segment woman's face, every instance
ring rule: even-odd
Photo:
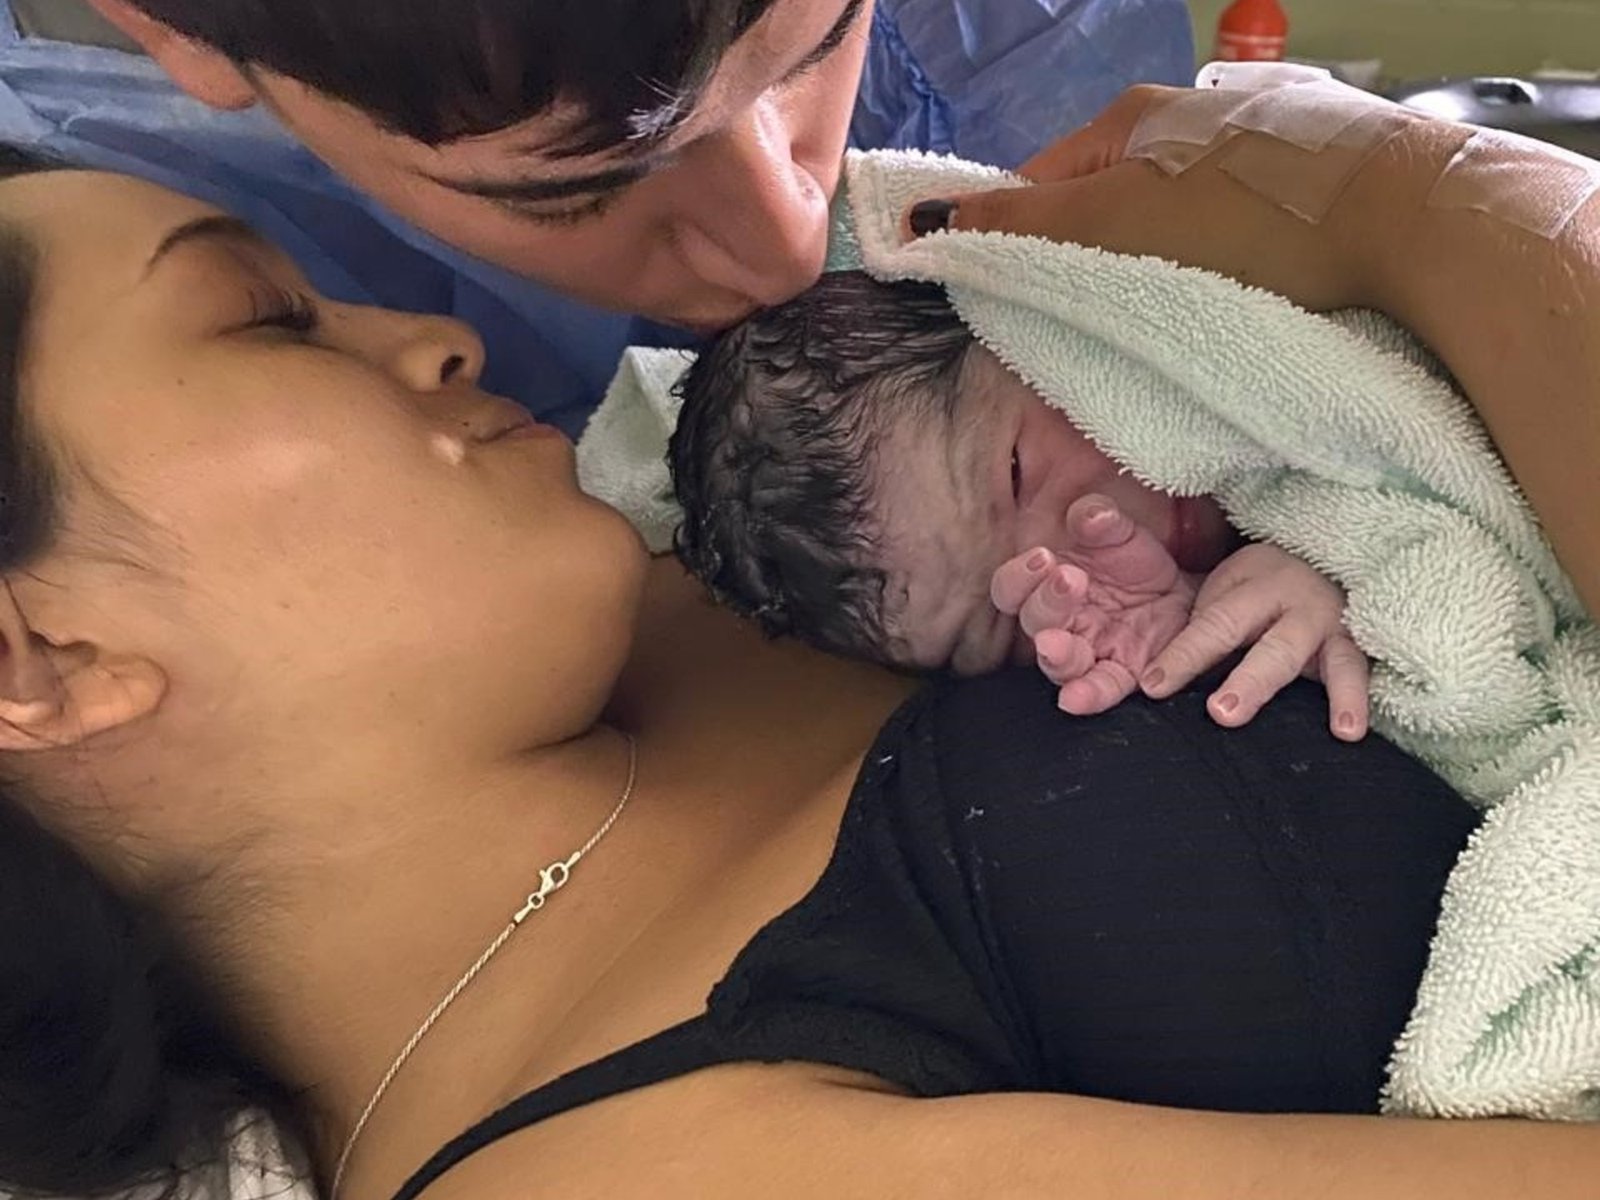
[[[562,114],[546,114],[507,129],[434,147],[386,131],[363,113],[282,76],[260,73],[253,77],[257,93],[301,140],[360,189],[448,243],[583,300],[703,330],[728,326],[755,309],[789,299],[817,279],[825,259],[829,202],[835,189],[868,38],[871,0],[778,0],[769,13],[728,52],[687,121],[663,143],[640,153],[630,146],[580,158],[549,153],[563,131]]]
[[[644,559],[636,537],[620,516],[577,490],[571,445],[509,403],[477,389],[482,346],[462,324],[330,303],[313,294],[287,258],[214,209],[138,181],[96,173],[57,173],[0,184],[0,218],[17,226],[42,252],[21,395],[65,479],[60,544],[18,587],[24,614],[67,604],[113,628],[125,650],[150,657],[170,676],[169,701],[200,715],[229,709],[266,728],[306,728],[321,740],[398,721],[447,739],[555,738],[582,730],[598,713],[627,649]]]

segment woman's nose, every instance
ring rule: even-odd
[[[688,147],[673,174],[679,191],[674,203],[674,236],[686,265],[696,277],[762,305],[778,304],[815,282],[825,261],[829,215],[827,195],[809,173],[794,161],[787,117],[771,99],[761,99],[726,128]]]
[[[474,384],[484,369],[485,349],[480,337],[470,326],[454,318],[394,314],[402,326],[389,354],[389,369],[405,385],[418,392],[432,392],[454,384]]]

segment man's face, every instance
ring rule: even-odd
[[[296,81],[267,71],[252,72],[258,95],[303,142],[356,186],[447,243],[585,301],[701,330],[730,325],[753,309],[787,299],[817,279],[825,257],[829,204],[836,185],[868,36],[871,0],[781,0],[728,52],[686,120],[663,142],[628,144],[580,158],[551,153],[571,126],[559,107],[508,129],[432,147],[381,128],[369,115]]]

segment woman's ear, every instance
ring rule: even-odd
[[[9,585],[0,581],[0,751],[44,750],[71,746],[144,717],[158,708],[167,686],[166,674],[151,660],[139,656],[111,653],[84,641],[57,647],[31,630]]]
[[[210,107],[227,110],[249,108],[259,99],[254,85],[238,64],[216,49],[184,35],[149,15],[129,0],[89,0],[93,8],[125,35],[137,43],[183,91]]]

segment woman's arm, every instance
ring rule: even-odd
[[[1559,1200],[1593,1196],[1600,1155],[1600,1130],[1513,1122],[1412,1121],[1363,1117],[1210,1114],[1148,1108],[1080,1098],[989,1096],[921,1103],[930,1111],[898,1113],[939,1175],[964,1172],[976,1194],[987,1196],[1070,1196],[1076,1200],[1425,1200],[1525,1197]],[[991,1170],[996,1186],[984,1187],[983,1179]]]
[[[960,197],[952,227],[998,229],[1096,245],[1120,252],[1151,254],[1211,269],[1278,292],[1314,310],[1361,305],[1383,310],[1427,341],[1459,379],[1533,506],[1591,613],[1600,615],[1600,521],[1593,519],[1600,487],[1600,200],[1591,200],[1557,240],[1546,240],[1479,212],[1428,207],[1429,192],[1471,129],[1419,117],[1369,160],[1320,224],[1302,220],[1224,174],[1210,158],[1171,178],[1149,163],[1121,158],[1131,131],[1150,105],[1171,102],[1172,90],[1143,88],[1130,92],[1097,121],[1039,156],[1028,168],[1041,187]]]
[[[1600,1128],[1507,1121],[1459,1122],[1357,1117],[1211,1114],[1068,1097],[1015,1094],[924,1100],[895,1096],[823,1068],[791,1065],[721,1067],[595,1104],[504,1140],[458,1167],[428,1191],[424,1200],[520,1200],[528,1194],[661,1200],[953,1200],[1423,1200],[1592,1200],[1600,1173]]]
[[[1366,278],[1358,300],[1387,312],[1435,349],[1456,376],[1541,519],[1546,532],[1592,616],[1600,617],[1600,314],[1600,199],[1591,199],[1557,240],[1547,240],[1480,212],[1425,207],[1428,188],[1463,139],[1458,127],[1432,122],[1416,127],[1406,142],[1390,149],[1358,180],[1347,200],[1345,237],[1363,242]]]

